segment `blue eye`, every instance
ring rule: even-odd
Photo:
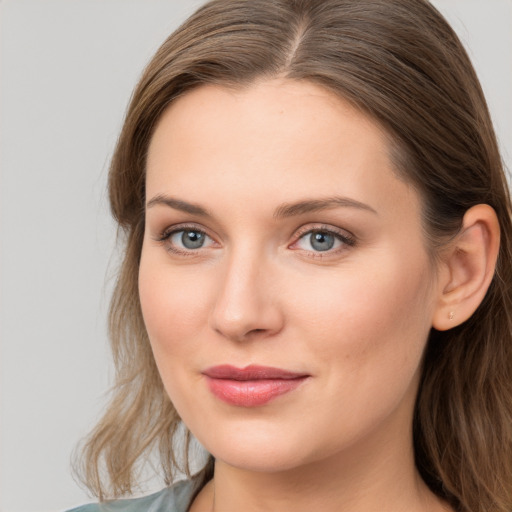
[[[157,240],[165,244],[166,248],[169,252],[184,255],[190,255],[203,248],[211,246],[214,242],[205,232],[194,227],[186,228],[186,226],[172,230],[168,230],[160,235]]]
[[[352,237],[326,229],[315,229],[308,231],[301,236],[296,244],[300,249],[312,252],[320,253],[335,250],[343,246],[351,246],[355,245],[355,241]]]
[[[335,237],[333,235],[321,232],[314,232],[309,235],[309,241],[311,245],[315,250],[320,251],[325,251],[329,250],[333,248],[336,241]]]
[[[182,230],[173,233],[169,238],[170,242],[174,245],[179,245],[179,242],[185,249],[192,250],[201,248],[204,244],[207,237],[203,232],[196,230]]]

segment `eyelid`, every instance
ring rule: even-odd
[[[310,224],[299,228],[294,237],[295,241],[288,247],[292,248],[303,238],[307,235],[315,232],[326,233],[332,235],[342,242],[342,247],[338,247],[337,249],[331,249],[324,251],[310,251],[302,249],[295,249],[309,253],[308,255],[315,258],[320,258],[335,255],[341,251],[347,250],[347,247],[353,247],[357,241],[356,237],[350,232],[344,229],[337,228],[333,226],[323,224],[314,226]]]
[[[154,240],[166,246],[166,250],[171,253],[186,256],[198,256],[202,251],[203,247],[196,249],[189,249],[176,247],[170,244],[171,237],[177,233],[184,231],[192,231],[203,234],[207,238],[216,243],[215,239],[209,234],[207,230],[202,227],[200,227],[196,224],[190,223],[183,223],[166,227],[154,237]]]

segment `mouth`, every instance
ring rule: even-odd
[[[255,407],[264,405],[280,396],[296,389],[309,378],[310,374],[298,373],[278,368],[252,365],[242,368],[238,368],[228,365],[221,365],[208,368],[202,372],[206,378],[208,386],[214,396],[231,405],[241,407]]]

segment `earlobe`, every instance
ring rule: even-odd
[[[493,208],[485,204],[479,204],[469,209],[464,216],[462,229],[455,239],[451,242],[442,259],[442,264],[444,268],[439,285],[439,294],[436,308],[434,312],[432,326],[438,330],[447,330],[463,323],[473,314],[483,300],[493,277],[499,250],[500,236],[499,222]]]

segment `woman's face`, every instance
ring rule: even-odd
[[[349,457],[374,444],[409,448],[413,406],[418,383],[419,369],[439,290],[422,235],[419,196],[394,173],[384,133],[372,120],[323,88],[304,82],[274,79],[236,91],[216,86],[203,86],[181,97],[164,113],[153,136],[148,155],[146,226],[140,266],[139,287],[144,320],[164,386],[182,419],[207,450],[219,460],[236,467],[266,471],[285,470],[330,457]]]

